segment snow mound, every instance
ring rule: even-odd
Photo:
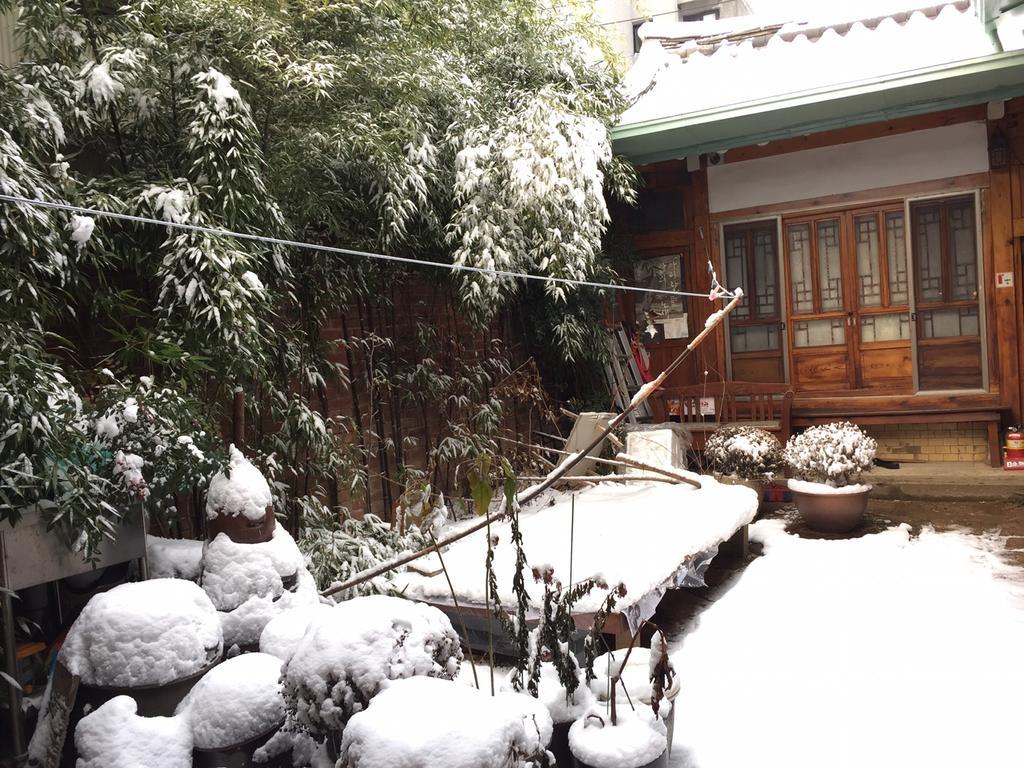
[[[345,729],[339,764],[359,768],[515,768],[536,764],[530,761],[543,751],[551,737],[552,724],[543,706],[524,694],[500,693],[493,697],[478,689],[438,679],[415,677],[395,682],[376,697],[368,709],[355,715]]]
[[[221,472],[214,476],[210,483],[207,494],[206,505],[207,517],[212,519],[220,515],[233,516],[242,515],[253,522],[264,519],[267,507],[271,505],[273,500],[269,485],[260,471],[239,452],[232,444],[229,449],[229,474]]]
[[[647,707],[641,707],[634,711],[620,706],[617,713],[618,723],[614,727],[606,715],[599,716],[606,722],[603,727],[597,718],[591,717],[575,721],[569,729],[569,742],[572,753],[579,760],[595,768],[638,768],[658,758],[667,748],[666,726]]]
[[[218,610],[229,611],[236,609],[253,596],[277,598],[285,591],[284,580],[294,578],[304,566],[304,559],[290,534],[281,526],[276,526],[270,541],[255,544],[234,542],[227,534],[221,533],[205,548],[202,564],[202,586]]]
[[[121,687],[165,684],[198,673],[222,653],[222,633],[216,610],[205,592],[193,582],[177,579],[155,579],[142,582],[124,584],[93,597],[72,626],[60,654],[60,661],[86,684],[107,687]]]
[[[567,697],[566,690],[559,679],[557,670],[553,663],[545,662],[541,664],[541,672],[538,684],[538,700],[548,711],[554,723],[558,724],[572,722],[592,709],[596,702],[594,695],[586,683],[585,672],[581,669],[576,671],[580,684],[571,698]],[[502,682],[501,690],[510,693],[515,692],[511,680],[515,670],[511,670]]]
[[[136,701],[128,696],[117,696],[83,718],[77,725],[74,738],[78,753],[76,768],[179,768],[192,765],[192,740],[187,719],[176,717],[159,717],[147,718],[138,716]]]
[[[259,639],[260,651],[275,656],[282,661],[289,661],[313,621],[320,612],[333,610],[327,605],[321,603],[291,609],[280,612],[267,623]]]
[[[241,655],[223,662],[205,675],[178,706],[174,714],[189,718],[194,746],[199,749],[215,750],[237,745],[260,736],[281,725],[285,717],[284,701],[281,694],[280,676],[281,659],[262,653],[252,653]]]
[[[352,599],[317,614],[283,671],[285,697],[298,725],[321,738],[330,733],[339,734],[353,714],[364,709],[389,681],[416,676],[455,678],[463,657],[458,638],[446,616],[437,608],[395,597],[376,595]]]
[[[198,581],[200,575],[204,541],[188,539],[168,539],[147,534],[146,541],[147,562],[150,578],[177,578]]]
[[[281,614],[304,608],[314,607],[320,604],[320,598],[311,574],[304,567],[298,573],[295,591],[284,591],[280,597],[275,599],[270,596],[252,596],[233,611],[220,613],[225,647],[230,648],[236,645],[243,648],[256,647],[259,643],[266,626],[276,617]]]
[[[752,561],[727,592],[701,614],[694,628],[673,646],[673,662],[683,683],[676,705],[678,723],[673,753],[686,751],[694,768],[730,768],[756,765],[765,768],[847,768],[853,766],[956,768],[960,766],[1008,766],[1019,762],[1019,725],[1024,712],[1019,693],[1024,682],[1024,605],[1021,600],[1022,573],[1003,562],[993,551],[1005,552],[1005,542],[956,532],[939,533],[925,528],[916,538],[905,525],[855,539],[809,540],[785,533],[783,521],[769,520],[752,525],[751,539],[764,542],[764,555]]]

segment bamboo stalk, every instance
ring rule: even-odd
[[[603,442],[607,436],[620,426],[632,411],[648,399],[703,341],[741,301],[743,294],[738,291],[736,296],[721,310],[712,315],[705,327],[669,365],[653,381],[646,384],[638,391],[626,408],[617,416],[582,450],[570,455],[546,476],[545,480],[517,494],[517,502],[521,505],[528,503],[549,488]],[[432,546],[421,550],[394,558],[357,574],[345,582],[325,590],[320,594],[326,597],[359,585],[435,551]],[[484,528],[505,514],[503,509],[437,542],[437,546],[447,546]]]

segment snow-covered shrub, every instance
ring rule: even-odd
[[[108,687],[161,685],[198,673],[220,657],[223,645],[221,627],[216,611],[207,594],[193,582],[177,579],[153,579],[147,581],[123,584],[93,597],[71,627],[60,653],[60,661],[85,684]]]
[[[876,452],[876,441],[850,422],[834,422],[809,428],[802,433],[791,437],[787,443],[785,454],[786,461],[797,480],[826,484],[835,487],[841,487],[858,483],[861,474],[871,468]]]
[[[354,715],[345,732],[339,764],[364,768],[437,768],[540,768],[553,764],[545,748],[552,734],[551,720],[544,708],[528,696],[512,693],[491,694],[472,687],[441,680],[420,677],[397,681],[378,696],[367,710]]]
[[[744,480],[761,481],[770,481],[775,476],[783,471],[785,465],[782,446],[777,438],[769,432],[757,427],[736,425],[721,427],[710,436],[705,447],[705,452],[715,472],[725,476],[733,476]]]
[[[319,741],[329,740],[339,746],[343,730],[352,716],[366,708],[370,702],[390,681],[413,676],[424,676],[453,679],[458,673],[463,656],[459,640],[448,618],[437,608],[395,597],[372,595],[352,599],[315,615],[309,628],[283,669],[284,694],[291,724],[309,733]]]
[[[92,424],[95,444],[108,460],[117,499],[123,503],[144,500],[147,509],[170,522],[176,514],[177,493],[205,486],[209,477],[223,462],[223,450],[212,422],[200,401],[170,385],[158,385],[153,377],[143,376],[132,384],[126,384],[104,369],[105,382],[96,395],[97,410]]]

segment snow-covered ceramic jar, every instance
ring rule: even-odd
[[[207,527],[207,538],[212,541],[220,533],[224,533],[236,543],[261,543],[269,541],[273,535],[276,525],[269,485],[261,472],[232,445],[229,449],[229,466],[227,472],[220,472],[211,480],[206,499]]]

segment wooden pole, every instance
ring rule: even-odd
[[[652,381],[647,383],[639,390],[625,409],[619,414],[583,449],[567,456],[543,481],[519,493],[516,498],[520,506],[528,503],[553,485],[581,461],[625,421],[628,415],[660,388],[665,381],[741,301],[743,294],[738,290],[734,298],[723,308],[710,316],[704,328],[670,364]],[[354,575],[348,581],[332,586],[320,594],[326,597],[361,584],[387,572],[407,564],[435,551],[435,546],[447,546],[485,528],[505,514],[502,509],[475,523],[436,542],[436,544],[412,553],[402,555]]]
[[[245,393],[240,387],[234,390],[233,399],[233,426],[232,433],[234,446],[241,452],[244,448],[245,426]]]

